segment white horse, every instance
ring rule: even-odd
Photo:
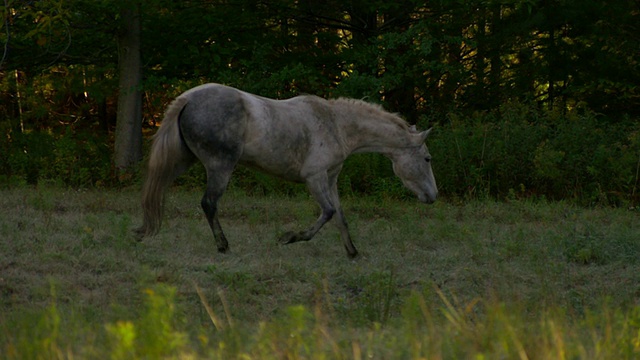
[[[431,157],[425,143],[430,130],[419,132],[399,117],[383,110],[380,106],[357,100],[347,99],[326,100],[315,96],[300,96],[286,100],[272,100],[218,84],[205,84],[186,91],[173,101],[168,108],[160,129],[154,137],[143,194],[144,223],[137,231],[142,236],[156,234],[161,225],[164,193],[173,180],[197,160],[204,164],[207,176],[207,187],[201,203],[220,252],[228,251],[228,243],[218,220],[218,202],[225,190],[237,164],[244,164],[292,181],[304,182],[323,211],[311,228],[298,233],[288,232],[280,237],[279,242],[285,244],[310,240],[326,222],[336,217],[342,240],[349,257],[356,257],[357,251],[351,240],[338,195],[337,179],[346,158],[352,153],[373,152],[381,153],[392,161],[394,172],[421,202],[430,203],[435,202],[438,192],[431,166]]]

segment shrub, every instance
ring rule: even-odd
[[[485,198],[508,199],[527,197],[571,200],[583,205],[636,206],[640,200],[640,122],[630,118],[610,119],[588,112],[578,113],[541,110],[532,105],[510,102],[493,111],[469,114],[451,113],[445,121],[437,125],[427,141],[433,157],[433,169],[442,195],[452,198]],[[36,184],[42,180],[65,186],[80,187],[120,184],[112,172],[110,139],[85,131],[75,131],[68,125],[64,132],[57,134],[50,131],[10,132],[0,139],[0,184]],[[344,194],[399,198],[412,197],[393,173],[390,161],[379,154],[358,154],[347,159],[339,180],[339,191]],[[295,195],[306,191],[303,185],[295,184],[241,166],[233,175],[230,186],[255,194]],[[202,166],[194,166],[175,182],[179,185],[201,188],[207,181]],[[131,183],[141,180],[135,177]]]
[[[110,157],[111,148],[107,139],[88,133],[74,133],[70,127],[64,133],[58,135],[45,131],[38,131],[21,133],[15,132],[0,141],[0,147],[6,155],[0,159],[0,168],[5,175],[0,178],[0,182],[11,185],[16,183],[35,184],[42,181],[50,181],[63,186],[82,187],[113,184]]]
[[[532,110],[520,104],[507,104],[498,111],[489,113],[478,113],[465,117],[451,113],[445,126],[438,128],[430,139],[429,146],[434,158],[434,171],[442,193],[456,197],[485,197],[502,198],[516,196],[533,196],[573,200],[585,205],[601,204],[610,205],[620,205],[629,202],[637,202],[638,166],[640,158],[639,124],[628,119],[615,123],[590,113],[580,114],[560,114],[550,111]]]
[[[14,183],[19,183],[36,184],[40,178],[41,170],[50,162],[53,157],[52,151],[54,142],[54,138],[51,134],[44,132],[20,133],[14,132],[2,139],[1,145],[4,156],[0,157],[2,172],[4,175],[3,182]]]

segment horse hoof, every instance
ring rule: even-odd
[[[279,238],[278,243],[282,245],[290,244],[299,241],[297,233],[289,231],[284,234]]]
[[[218,247],[217,249],[219,253],[226,253],[228,251],[228,247]]]

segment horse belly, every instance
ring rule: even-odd
[[[240,162],[245,165],[255,168],[290,181],[303,182],[304,178],[301,175],[301,170],[305,162],[308,151],[308,143],[304,136],[283,136],[283,134],[274,134],[266,132],[247,142],[245,144]]]
[[[267,149],[263,149],[262,153],[245,152],[241,158],[240,163],[243,165],[254,168],[267,173],[277,176],[286,180],[297,182],[303,182],[304,180],[301,175],[301,169],[303,162],[296,156],[285,155],[281,153],[276,153]]]

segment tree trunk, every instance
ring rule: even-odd
[[[115,138],[114,163],[119,175],[126,173],[137,163],[142,159],[142,110],[141,81],[142,76],[141,61],[141,33],[140,4],[136,2],[123,2],[121,11],[122,28],[118,38],[119,52],[119,89]]]

